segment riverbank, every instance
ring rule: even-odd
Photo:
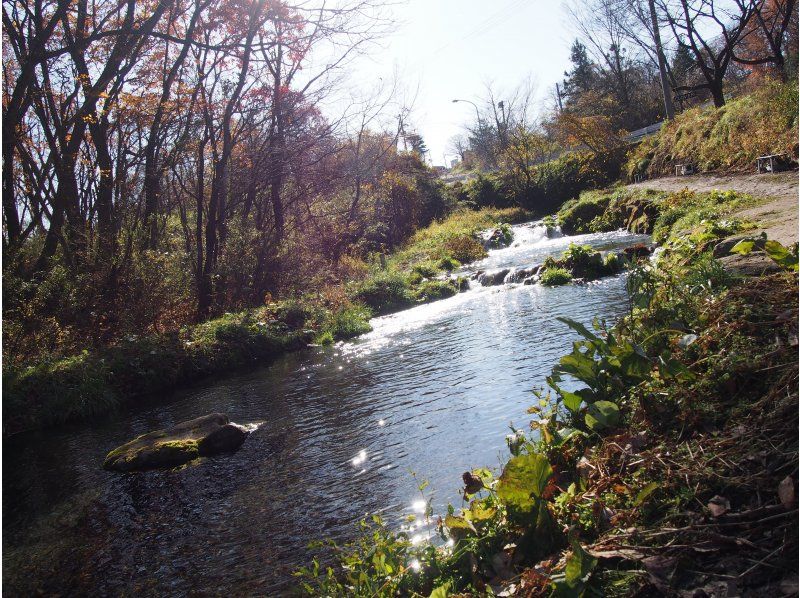
[[[572,321],[563,321],[583,336],[553,370],[534,408],[530,431],[516,430],[507,440],[512,455],[499,477],[484,468],[465,473],[462,510],[453,507],[438,519],[441,545],[419,544],[373,517],[368,540],[340,549],[344,569],[327,571],[313,566],[301,572],[304,590],[310,595],[484,595],[487,591],[524,596],[554,595],[668,593],[763,595],[796,591],[798,450],[796,428],[798,401],[796,253],[771,244],[765,252],[749,255],[759,267],[743,270],[725,237],[757,231],[769,223],[736,216],[764,202],[733,192],[679,193],[618,190],[578,201],[560,214],[566,225],[616,228],[619,219],[659,235],[664,247],[656,262],[630,272],[631,312],[611,329],[597,321],[594,332]],[[601,211],[588,219],[588,204],[606,203]]]
[[[213,375],[228,373],[268,363],[280,356],[313,344],[327,344],[369,332],[369,318],[452,296],[464,288],[464,282],[447,274],[464,263],[483,258],[487,251],[477,237],[480,230],[527,219],[531,216],[522,209],[485,209],[477,211],[460,210],[443,220],[415,233],[403,250],[383,258],[374,254],[368,261],[347,257],[350,273],[348,280],[319,289],[317,293],[277,301],[267,298],[267,304],[159,335],[130,336],[110,346],[72,356],[57,356],[42,362],[3,367],[3,436],[74,422],[91,421],[144,398],[169,393]]]

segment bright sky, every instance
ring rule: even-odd
[[[451,103],[454,98],[468,99],[480,104],[487,82],[492,82],[500,100],[505,91],[511,91],[530,77],[536,84],[537,97],[543,100],[552,86],[562,79],[569,62],[569,48],[574,38],[561,0],[409,0],[391,9],[399,24],[396,32],[384,41],[385,51],[374,53],[369,60],[359,59],[356,75],[366,81],[390,76],[395,69],[399,70],[404,86],[412,93],[418,89],[410,123],[423,137],[430,151],[429,159],[435,164],[443,164],[449,138],[463,131],[463,125],[475,116],[475,108],[467,103]],[[448,161],[456,156],[449,154]]]

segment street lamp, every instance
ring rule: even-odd
[[[475,109],[479,127],[481,127],[481,118],[478,106],[473,102],[469,100],[461,99],[454,99],[453,98],[452,103],[463,102],[469,103],[473,105]]]

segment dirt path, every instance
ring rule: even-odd
[[[718,175],[707,174],[681,177],[668,177],[650,180],[628,186],[632,188],[645,188],[669,191],[677,191],[686,188],[694,191],[731,190],[745,193],[769,200],[762,205],[739,212],[737,216],[760,222],[762,226],[758,232],[765,231],[770,239],[775,239],[784,244],[790,244],[798,241],[798,172],[785,172],[774,174]]]

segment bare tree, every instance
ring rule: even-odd
[[[663,4],[664,12],[675,38],[685,38],[705,81],[699,84],[678,87],[675,91],[685,91],[701,89],[708,89],[717,108],[725,104],[723,85],[726,74],[733,59],[736,48],[748,31],[749,23],[760,3],[754,0],[732,0],[722,5],[712,0],[678,0],[678,6]]]

